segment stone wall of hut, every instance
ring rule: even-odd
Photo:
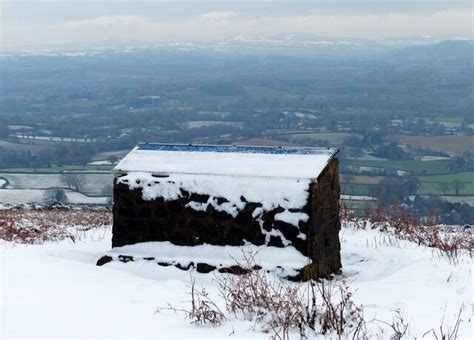
[[[258,202],[247,202],[244,196],[240,198],[246,204],[235,218],[227,213],[215,210],[210,204],[205,211],[197,211],[186,206],[190,201],[205,203],[210,196],[182,191],[183,197],[176,200],[166,201],[162,198],[149,201],[143,200],[141,190],[130,190],[128,185],[114,182],[113,232],[112,246],[115,247],[142,242],[157,241],[169,241],[174,244],[189,246],[203,244],[241,246],[246,241],[258,245],[283,247],[285,242],[278,236],[271,236],[267,241],[258,221],[252,217],[253,211],[262,205]],[[341,267],[339,233],[340,226],[339,213],[339,199],[340,191],[337,159],[333,159],[316,183],[310,184],[308,204],[300,210],[289,210],[293,212],[301,211],[311,216],[307,222],[300,221],[299,228],[285,222],[275,220],[275,215],[284,209],[278,208],[264,213],[261,217],[264,231],[279,230],[294,247],[312,260],[294,279],[301,280],[325,276],[337,271]],[[306,240],[297,237],[300,231],[306,235]],[[226,202],[225,198],[220,198],[219,204]]]

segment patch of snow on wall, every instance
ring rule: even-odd
[[[275,215],[275,220],[280,221],[286,222],[286,223],[298,226],[298,225],[300,221],[304,222],[308,222],[309,217],[306,213],[298,212],[291,212],[287,210],[284,211]]]
[[[226,212],[235,218],[241,210],[245,208],[248,201],[262,204],[262,208],[257,208],[252,215],[256,220],[265,211],[269,211],[279,207],[284,208],[285,212],[278,214],[280,220],[298,226],[299,221],[307,221],[309,217],[303,213],[290,213],[287,209],[301,209],[306,205],[309,195],[308,191],[310,183],[310,179],[274,178],[260,178],[225,176],[192,175],[174,174],[167,177],[154,177],[150,173],[140,172],[134,172],[117,179],[118,183],[126,184],[131,189],[141,189],[143,200],[153,200],[160,197],[166,200],[176,200],[184,196],[184,192],[193,193],[210,196],[207,202],[203,203],[195,202],[188,202],[187,207],[200,211],[205,211],[210,204],[217,210]],[[217,198],[224,198],[228,201],[219,204]]]

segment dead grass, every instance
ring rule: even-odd
[[[30,207],[26,208],[22,207],[18,208],[13,207],[8,209],[0,210],[0,239],[13,242],[28,244],[40,244],[45,242],[69,239],[74,242],[79,239],[84,232],[92,229],[110,225],[112,220],[112,215],[110,209],[102,208],[98,209],[94,208],[48,207]]]
[[[199,325],[211,324],[213,326],[217,326],[227,319],[224,314],[210,297],[208,292],[203,287],[200,291],[195,288],[195,280],[191,275],[191,284],[190,288],[191,292],[191,307],[189,310],[185,308],[175,308],[169,302],[167,307],[158,308],[156,312],[158,313],[165,310],[170,310],[176,313],[184,313],[187,319],[191,320],[191,323]]]
[[[422,225],[416,218],[412,217],[406,209],[401,205],[394,205],[385,210],[378,208],[374,209],[368,208],[364,217],[354,217],[349,206],[343,206],[341,210],[341,217],[344,222],[345,227],[359,229],[376,229],[382,232],[390,235],[400,240],[407,240],[415,243],[419,245],[436,249],[440,255],[447,256],[451,261],[456,261],[461,253],[467,254],[472,257],[474,254],[474,239],[471,231],[465,231],[460,228]]]
[[[353,302],[352,294],[344,281],[332,280],[309,281],[305,283],[295,283],[272,277],[259,268],[253,253],[244,253],[244,261],[236,264],[243,269],[240,275],[221,275],[216,278],[220,294],[214,298],[223,299],[225,308],[220,309],[211,297],[204,291],[197,291],[192,280],[191,289],[191,309],[175,308],[171,304],[158,310],[166,309],[183,313],[193,323],[219,325],[226,320],[241,319],[254,322],[256,330],[268,333],[271,339],[289,340],[291,335],[303,338],[319,335],[334,339],[380,339],[387,338],[387,329],[391,334],[389,339],[403,339],[411,336],[409,323],[405,320],[402,311],[396,310],[392,321],[374,320],[365,321],[362,307]],[[361,229],[371,228],[378,229],[383,237],[381,242],[396,246],[401,240],[408,240],[424,246],[431,247],[455,261],[459,254],[466,252],[472,256],[473,250],[471,233],[422,225],[401,206],[393,207],[389,212],[378,209],[368,210],[365,218],[354,218],[348,206],[343,206],[341,213],[347,227]],[[438,330],[430,329],[424,336],[430,335],[441,340],[456,339],[461,319],[462,307],[457,320],[453,326],[447,326],[442,323]],[[383,324],[385,329],[373,330],[369,333],[369,326],[374,323]]]
[[[239,315],[248,320],[254,320],[261,328],[263,332],[273,334],[275,338],[288,339],[290,329],[297,329],[302,333],[307,322],[307,315],[313,307],[307,306],[304,299],[301,295],[299,286],[284,284],[280,281],[271,282],[262,270],[251,270],[247,273],[242,275],[223,276],[217,279],[221,294],[225,301],[227,311],[235,315]],[[238,264],[244,268],[251,269],[255,263],[254,260],[254,254],[245,254],[246,263]]]
[[[436,330],[433,328],[426,332],[423,336],[424,337],[427,335],[431,335],[437,340],[455,340],[459,338],[458,335],[460,325],[462,321],[461,317],[463,310],[463,308],[461,307],[454,325],[445,325],[444,322],[444,318],[440,325],[438,329]]]
[[[390,328],[391,329],[393,333],[391,337],[389,338],[392,340],[400,340],[404,338],[405,338],[409,331],[409,322],[405,321],[403,313],[399,310],[395,310],[395,315],[393,318],[392,323],[389,323],[382,320],[374,319],[374,321],[384,324]]]
[[[254,321],[254,328],[269,334],[271,339],[289,339],[292,331],[296,332],[302,338],[312,335],[320,334],[339,339],[348,338],[358,339],[364,337],[365,323],[361,307],[356,305],[352,300],[352,296],[344,282],[328,281],[329,280],[313,281],[299,284],[270,277],[255,264],[255,254],[249,253],[244,253],[245,262],[237,265],[245,269],[241,275],[222,275],[216,278],[221,298],[224,300],[226,316],[218,307],[205,291],[197,291],[191,278],[191,305],[190,309],[182,308],[177,308],[169,304],[157,311],[169,310],[182,313],[195,324],[210,324],[214,326],[220,325],[223,321],[232,318]]]
[[[446,152],[450,154],[461,154],[465,151],[470,151],[474,142],[474,137],[470,136],[417,136],[397,135],[392,136],[402,144],[418,147],[430,149],[432,150]]]

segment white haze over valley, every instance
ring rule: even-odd
[[[211,41],[243,36],[264,37],[286,34],[307,34],[329,37],[349,37],[363,39],[405,39],[414,37],[448,39],[472,37],[472,7],[470,2],[462,1],[384,1],[376,2],[334,1],[330,4],[319,1],[301,1],[296,7],[292,2],[286,1],[271,4],[267,1],[250,2],[246,1],[187,1],[178,3],[163,1],[109,1],[91,2],[69,1],[1,1],[2,27],[1,45],[5,48],[24,46],[84,44],[108,41],[131,41],[143,43],[153,43],[169,41]]]

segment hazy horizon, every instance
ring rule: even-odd
[[[472,4],[467,1],[361,1],[334,1],[330,3],[322,1],[303,1],[296,3],[285,1],[274,3],[266,1],[253,2],[245,1],[189,1],[180,2],[158,1],[34,1],[4,1],[0,1],[2,21],[1,28],[1,48],[37,47],[54,45],[59,46],[83,44],[96,44],[103,41],[134,41],[142,43],[155,43],[171,41],[214,41],[239,36],[249,36],[266,37],[287,34],[307,34],[331,38],[343,37],[349,39],[380,40],[424,38],[441,40],[459,38],[472,39]]]

